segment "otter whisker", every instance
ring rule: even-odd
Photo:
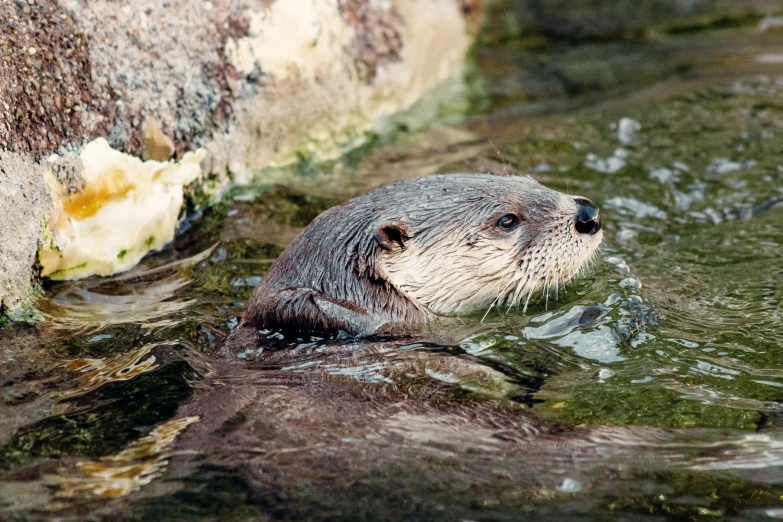
[[[513,279],[498,295],[492,302],[486,312],[482,318],[481,323],[482,324],[491,310],[502,296],[505,291],[513,282]]]
[[[508,170],[504,169],[505,170],[504,174],[508,175],[512,175],[515,171],[515,170],[508,159],[508,157],[502,154],[494,144],[491,140],[487,139],[488,143],[494,148],[497,154],[501,157],[508,168]]]
[[[531,291],[529,292],[528,293],[527,298],[524,305],[522,313],[525,314],[531,297],[533,292]]]
[[[548,269],[549,265],[550,257],[545,258],[544,267],[545,276],[544,277],[544,284],[545,306],[545,310],[548,310],[548,303],[550,286],[549,279],[552,274]]]
[[[515,299],[519,303],[521,303],[521,297],[525,292],[529,293],[533,290],[528,290],[528,287],[531,286],[531,274],[528,274],[518,291],[515,295]]]
[[[526,285],[526,280],[523,280],[520,276],[511,301],[511,305],[515,304],[519,307],[521,295]]]
[[[519,290],[522,285],[522,281],[521,277],[516,279],[517,284],[516,287],[507,294],[506,302],[508,303],[507,309],[505,315],[508,315],[511,309],[517,301],[517,297]]]

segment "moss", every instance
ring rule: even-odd
[[[339,163],[348,168],[353,168],[359,165],[362,159],[379,144],[381,138],[378,133],[368,131],[364,133],[364,139],[361,145],[351,148],[343,153],[335,162],[328,162],[322,168],[326,169],[333,168],[335,164]]]
[[[50,273],[47,277],[54,279],[56,279],[66,274],[67,272],[84,268],[87,266],[87,261],[78,265],[69,268],[61,269],[56,270]]]
[[[317,173],[316,164],[316,157],[314,153],[309,151],[297,151],[295,154],[296,159],[292,166],[295,172],[300,175],[311,175]]]
[[[38,283],[33,283],[30,288],[28,295],[12,310],[6,306],[4,311],[4,305],[0,302],[0,329],[2,329],[4,321],[8,326],[8,323],[17,322],[25,322],[29,324],[44,320],[43,317],[36,307],[36,304],[43,295],[43,291],[41,287]]]
[[[726,520],[747,515],[754,508],[777,507],[783,494],[783,489],[778,485],[743,480],[726,474],[697,473],[684,471],[662,471],[651,473],[639,473],[619,485],[614,495],[602,494],[609,509],[619,515],[626,513],[640,516],[659,515],[671,520]]]
[[[58,458],[68,455],[99,457],[116,452],[131,440],[138,438],[137,426],[150,426],[174,416],[179,403],[190,394],[187,375],[193,372],[184,361],[166,365],[162,370],[142,375],[127,383],[111,385],[103,388],[100,393],[105,405],[89,411],[43,420],[18,432],[7,445],[0,449],[0,469],[21,465],[35,458]]]
[[[263,193],[247,210],[248,215],[257,218],[267,219],[297,227],[303,227],[307,225],[319,214],[341,202],[339,199],[313,195],[300,192],[290,186],[278,185]]]
[[[633,425],[675,428],[724,428],[755,431],[761,418],[759,412],[727,408],[722,405],[705,404],[686,397],[678,391],[661,388],[657,385],[647,386],[634,385],[629,382],[598,383],[594,380],[585,384],[578,384],[570,388],[567,396],[558,394],[557,398],[546,400],[535,405],[535,411],[542,417],[575,425]],[[538,394],[539,401],[547,396]]]
[[[666,34],[673,35],[682,35],[717,30],[753,26],[757,25],[761,17],[757,14],[749,11],[732,14],[705,15],[694,17],[675,20],[656,27],[656,29]]]
[[[1,298],[0,301],[0,330],[7,328],[10,323],[9,309],[5,303]]]
[[[218,255],[226,257],[220,261],[212,260],[194,274],[195,278],[193,289],[199,298],[203,299],[211,297],[228,296],[233,302],[246,300],[252,292],[254,286],[246,282],[247,278],[260,277],[265,274],[272,262],[283,250],[278,246],[245,238],[222,243],[218,251]]]
[[[197,212],[213,203],[217,194],[228,180],[217,172],[210,172],[203,175],[188,185],[184,189],[185,207],[192,212]]]

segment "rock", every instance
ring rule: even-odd
[[[665,168],[661,168],[653,169],[649,175],[650,179],[654,179],[658,180],[661,184],[671,183],[669,182],[675,183],[680,180],[678,171],[663,167]]]
[[[599,158],[595,153],[589,153],[586,157],[585,166],[602,173],[613,174],[625,167],[628,153],[625,149],[619,148],[615,150],[613,155],[607,158]]]
[[[618,126],[618,138],[621,143],[626,145],[631,144],[634,140],[638,131],[641,129],[641,124],[630,118],[624,117],[620,119]]]
[[[92,275],[109,275],[126,270],[136,265],[147,252],[161,248],[172,240],[183,201],[183,187],[201,176],[200,164],[207,152],[203,149],[186,153],[180,161],[145,161],[113,149],[104,138],[98,138],[84,147],[79,158],[83,167],[84,190],[55,198],[45,232],[47,239],[39,253],[43,276],[55,279],[76,279]],[[57,187],[52,187],[50,193],[57,194]]]
[[[38,244],[43,233],[44,217],[49,207],[44,184],[44,167],[22,154],[0,150],[0,316],[3,312],[3,308],[14,310],[26,302],[32,295],[32,285]]]
[[[667,213],[651,204],[629,197],[624,197],[616,196],[606,201],[606,205],[614,209],[623,215],[629,216],[638,219],[654,218],[663,220],[667,218]]]
[[[142,6],[99,0],[90,3],[41,0],[31,4],[13,1],[0,4],[0,160],[0,298],[5,307],[16,308],[30,293],[39,244],[44,275],[74,278],[125,270],[151,249],[160,248],[173,234],[182,199],[182,184],[195,173],[195,184],[208,178],[207,196],[221,193],[230,171],[238,183],[250,182],[253,174],[266,167],[291,162],[304,152],[317,161],[330,159],[363,142],[365,133],[394,112],[406,109],[431,88],[460,72],[470,39],[470,23],[481,3],[455,0],[303,0],[234,2],[230,0],[149,2]],[[131,219],[145,224],[150,216],[160,216],[154,235],[118,240],[131,232],[119,219],[104,219],[97,228],[85,225],[125,201],[143,184],[150,199],[129,205]],[[128,183],[106,183],[106,173],[96,175],[87,163],[96,147],[123,167],[116,173]],[[184,169],[190,174],[160,185],[139,181],[153,166],[167,173]]]
[[[50,156],[47,160],[54,176],[57,181],[69,195],[75,193],[82,192],[86,187],[86,183],[83,177],[84,167],[80,157],[71,151],[61,156],[56,154]]]
[[[705,168],[705,172],[709,175],[720,175],[735,171],[747,169],[756,165],[756,160],[749,160],[742,162],[731,161],[727,158],[717,158],[712,161],[711,165]]]
[[[144,131],[145,159],[151,159],[157,161],[167,161],[173,158],[175,150],[173,141],[161,131],[159,124],[155,119],[148,119],[144,125]]]

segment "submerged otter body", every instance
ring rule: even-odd
[[[551,191],[528,176],[499,176],[491,174],[447,174],[405,180],[380,188],[331,209],[318,216],[277,259],[250,298],[241,325],[258,329],[307,331],[329,334],[345,332],[356,336],[407,333],[439,315],[453,314],[503,305],[509,306],[525,302],[533,293],[567,282],[592,257],[603,236],[597,207],[588,200]]]

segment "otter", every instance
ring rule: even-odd
[[[547,188],[528,176],[459,173],[407,179],[374,190],[324,212],[305,228],[276,260],[252,294],[239,325],[256,330],[291,331],[362,337],[372,335],[396,335],[410,333],[438,316],[527,303],[531,295],[569,281],[595,253],[603,235],[598,207],[588,199],[566,195]]]

